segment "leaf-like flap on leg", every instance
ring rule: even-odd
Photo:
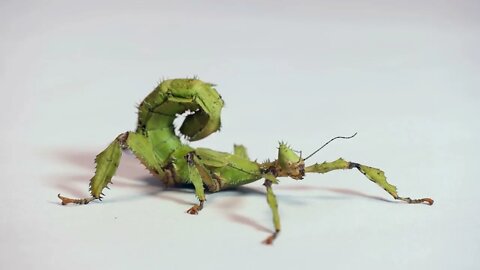
[[[390,194],[395,197],[398,197],[397,192],[397,188],[389,183],[388,183],[385,175],[383,171],[379,169],[359,164],[359,169],[368,179],[377,184]]]
[[[95,174],[90,181],[90,191],[92,196],[96,198],[101,198],[101,194],[103,189],[110,183],[111,183],[111,179],[117,170],[122,153],[120,142],[118,140],[114,140],[106,149],[96,156],[95,161],[96,165],[96,169]]]
[[[156,158],[153,146],[149,139],[144,136],[144,135],[133,132],[129,132],[129,137],[128,135],[127,143],[128,147],[142,164],[153,174],[163,175],[162,166],[166,165],[163,164]]]

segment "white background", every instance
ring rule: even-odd
[[[480,1],[130,1],[2,1],[0,5],[1,176],[0,231],[0,269],[371,269],[480,269],[480,236],[478,160],[480,62]],[[435,198],[434,206],[399,204],[356,171],[342,171],[309,176],[300,183],[286,178],[275,189],[279,203],[283,231],[272,247],[259,244],[273,228],[261,181],[233,191],[209,195],[206,207],[198,217],[183,213],[196,201],[192,190],[166,190],[142,168],[132,156],[126,154],[104,202],[80,206],[61,207],[55,195],[88,196],[88,179],[93,175],[93,157],[121,132],[134,129],[136,122],[135,106],[164,78],[195,76],[215,84],[226,102],[222,131],[194,144],[230,152],[233,142],[247,145],[251,158],[275,158],[277,141],[283,140],[307,154],[333,136],[359,133],[355,139],[333,143],[312,158],[311,162],[343,158],[382,168],[403,196]]]

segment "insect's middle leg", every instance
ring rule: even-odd
[[[190,152],[185,156],[186,162],[186,168],[188,171],[188,178],[194,186],[196,195],[199,201],[199,204],[193,206],[186,212],[193,215],[196,215],[203,209],[204,203],[206,200],[204,190],[204,182],[208,182],[212,180],[210,176],[206,173],[206,169],[203,166],[199,161],[194,152]]]
[[[345,161],[341,157],[335,161],[331,162],[324,162],[320,164],[316,164],[309,166],[305,168],[305,172],[326,173],[333,170],[346,169],[351,169],[356,168],[370,180],[375,183],[381,187],[387,192],[395,199],[404,201],[408,203],[426,203],[432,205],[434,201],[430,198],[412,199],[408,197],[400,197],[397,192],[397,188],[393,184],[388,183],[383,171],[379,169],[363,165],[358,163]]]

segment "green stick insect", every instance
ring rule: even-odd
[[[192,206],[186,213],[196,215],[204,208],[205,198],[205,187],[210,193],[236,187],[264,179],[267,200],[272,212],[275,231],[262,243],[271,244],[278,235],[281,229],[277,201],[272,188],[272,184],[278,184],[278,177],[289,177],[299,181],[308,173],[325,173],[335,170],[355,168],[391,195],[394,199],[412,203],[424,203],[432,205],[434,201],[430,198],[414,199],[397,195],[396,187],[387,182],[384,172],[379,169],[348,161],[340,158],[332,162],[317,163],[310,166],[305,166],[305,161],[331,141],[338,138],[348,139],[352,137],[335,137],[305,159],[300,156],[285,143],[279,143],[277,160],[260,163],[249,159],[245,146],[235,145],[232,154],[204,148],[194,148],[182,142],[180,137],[175,133],[174,120],[181,114],[188,113],[179,131],[188,141],[197,141],[219,130],[221,124],[220,117],[224,102],[212,84],[204,82],[196,78],[190,79],[175,79],[162,81],[138,106],[138,122],[136,130],[122,133],[104,150],[95,157],[96,169],[93,177],[90,181],[90,198],[74,199],[58,195],[63,205],[71,203],[78,204],[87,204],[94,200],[102,200],[103,189],[107,188],[118,167],[123,150],[129,149],[150,172],[164,182],[165,186],[173,186],[179,184],[193,184],[199,203]]]

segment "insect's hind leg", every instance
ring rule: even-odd
[[[108,184],[111,183],[111,179],[115,173],[119,164],[122,154],[122,150],[129,149],[152,173],[157,174],[161,177],[163,174],[163,170],[161,169],[161,165],[156,159],[153,151],[153,147],[148,139],[141,134],[130,132],[126,132],[121,134],[103,151],[95,157],[96,168],[95,175],[90,181],[90,189],[91,197],[79,199],[75,199],[62,196],[58,193],[58,197],[62,200],[63,205],[71,203],[80,204],[87,204],[92,201],[101,198],[103,188],[108,188]]]
[[[379,169],[363,165],[358,163],[345,161],[341,157],[335,161],[331,162],[324,162],[320,164],[317,163],[313,165],[306,167],[305,170],[306,173],[326,173],[333,170],[346,169],[351,169],[356,168],[370,180],[375,183],[381,187],[387,192],[395,199],[404,201],[408,203],[424,203],[432,205],[434,201],[430,198],[412,199],[408,197],[400,197],[397,192],[397,188],[393,184],[388,183],[383,171]]]
[[[70,203],[79,204],[87,204],[92,201],[97,199],[101,200],[102,191],[109,184],[118,167],[122,154],[122,148],[124,148],[126,139],[128,137],[128,133],[122,133],[104,150],[96,156],[95,160],[96,166],[95,174],[90,181],[90,191],[91,197],[79,199],[70,198],[62,196],[58,193],[58,197],[62,202],[62,206]]]

